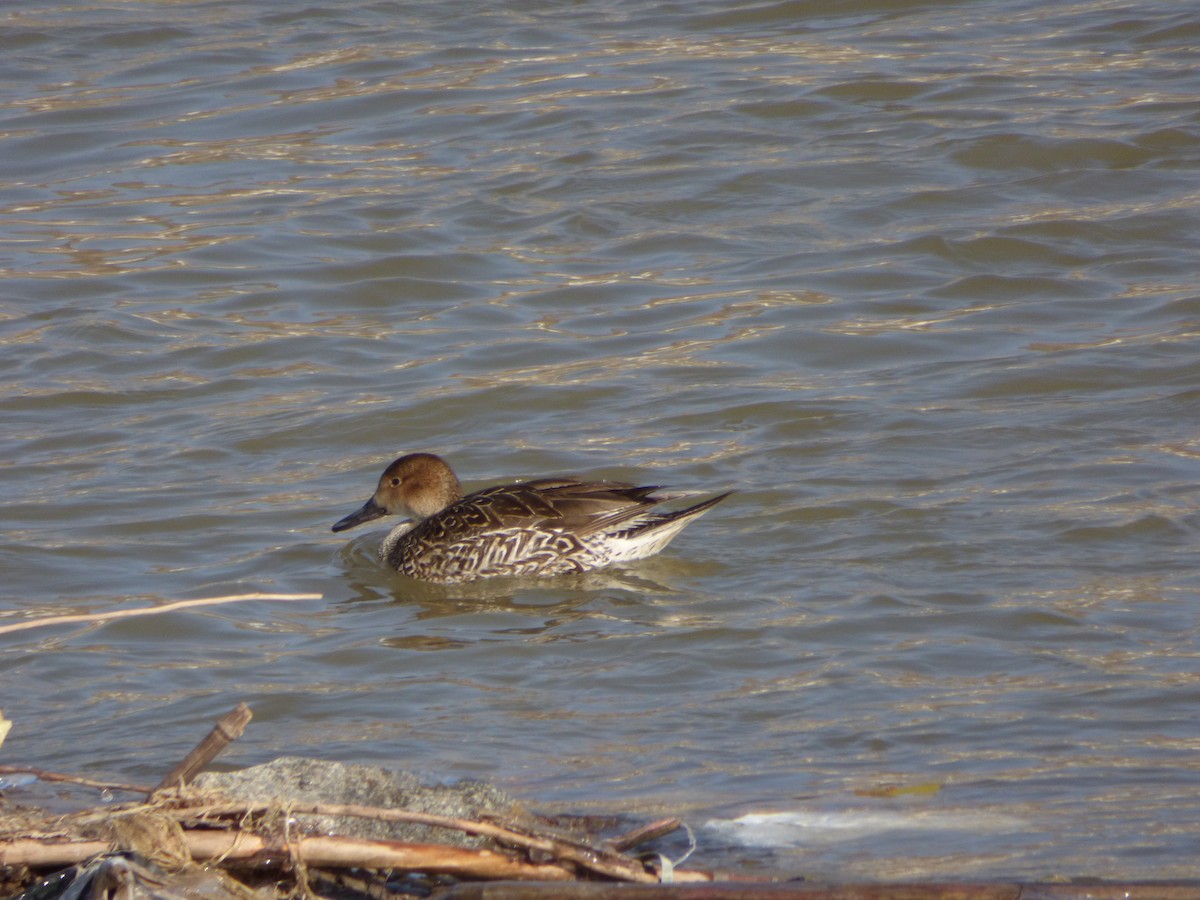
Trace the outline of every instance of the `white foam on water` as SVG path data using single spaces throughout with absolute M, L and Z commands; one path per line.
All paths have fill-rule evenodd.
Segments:
M 892 811 L 866 810 L 819 811 L 795 810 L 782 812 L 745 814 L 734 819 L 712 819 L 703 826 L 745 846 L 784 848 L 841 842 L 895 831 L 1005 833 L 1026 829 L 1027 823 L 1016 817 L 999 814 L 968 811 Z

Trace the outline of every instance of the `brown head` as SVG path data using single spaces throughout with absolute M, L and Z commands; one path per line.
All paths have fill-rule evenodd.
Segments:
M 380 477 L 375 493 L 359 510 L 340 520 L 332 528 L 336 533 L 386 515 L 405 515 L 420 519 L 433 515 L 462 498 L 461 486 L 453 471 L 445 461 L 436 455 L 427 453 L 416 453 L 403 456 L 392 462 Z

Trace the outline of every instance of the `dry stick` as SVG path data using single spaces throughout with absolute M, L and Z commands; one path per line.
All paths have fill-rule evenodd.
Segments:
M 218 755 L 233 741 L 240 737 L 253 716 L 249 706 L 243 702 L 216 722 L 209 734 L 153 789 L 154 791 L 189 783 L 199 771 Z
M 431 872 L 463 877 L 503 879 L 569 880 L 575 878 L 573 872 L 559 865 L 525 863 L 492 850 L 451 847 L 442 845 L 359 839 L 334 836 L 311 836 L 287 842 L 272 843 L 256 835 L 218 831 L 185 832 L 185 839 L 195 859 L 235 859 L 253 857 L 261 854 L 282 855 L 292 851 L 306 866 L 388 869 Z
M 112 782 L 103 782 L 67 774 L 48 771 L 28 766 L 0 765 L 0 775 L 29 774 L 34 776 L 43 781 L 74 783 L 84 786 L 110 790 L 116 790 L 140 793 L 146 793 L 151 789 L 147 786 Z
M 36 619 L 0 626 L 0 634 L 4 634 L 51 625 L 75 623 L 92 623 L 121 618 L 160 614 L 180 609 L 254 600 L 281 601 L 323 599 L 321 594 L 282 594 L 250 593 L 252 594 L 234 595 L 173 602 L 162 606 L 88 614 L 66 615 Z
M 80 863 L 96 855 L 109 852 L 114 848 L 108 841 L 85 841 L 41 840 L 33 838 L 21 838 L 9 840 L 0 840 L 0 866 L 23 865 L 32 868 L 59 868 Z
M 300 804 L 288 803 L 288 814 L 300 814 L 370 818 L 382 821 L 407 822 L 445 828 L 488 837 L 527 849 L 542 851 L 602 875 L 627 881 L 656 884 L 659 880 L 636 861 L 619 855 L 614 852 L 561 838 L 532 834 L 526 834 L 493 824 L 425 813 L 343 804 Z M 211 816 L 240 815 L 270 811 L 271 807 L 259 804 L 225 804 L 167 810 L 172 816 L 207 815 Z
M 608 846 L 617 851 L 625 851 L 649 842 L 657 838 L 673 832 L 681 827 L 682 823 L 679 818 L 665 818 L 639 827 L 605 841 Z
M 273 843 L 261 837 L 244 832 L 196 830 L 183 832 L 183 840 L 195 860 L 241 860 L 265 856 L 286 857 L 293 853 L 308 866 L 398 869 L 477 878 L 506 879 L 569 880 L 575 876 L 569 869 L 557 865 L 525 863 L 490 850 L 475 850 L 445 846 L 335 837 L 306 837 L 294 841 Z M 24 865 L 35 868 L 55 868 L 78 863 L 113 849 L 111 843 L 96 841 L 58 842 L 19 839 L 0 842 L 0 866 Z

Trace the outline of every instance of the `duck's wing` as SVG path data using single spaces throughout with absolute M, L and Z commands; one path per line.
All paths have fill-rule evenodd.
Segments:
M 472 494 L 455 506 L 460 508 L 470 506 L 494 527 L 549 528 L 586 534 L 641 515 L 667 498 L 656 493 L 660 488 L 617 482 L 588 482 L 559 476 L 490 488 Z

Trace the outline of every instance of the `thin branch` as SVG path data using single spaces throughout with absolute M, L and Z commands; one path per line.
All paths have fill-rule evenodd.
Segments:
M 76 623 L 92 623 L 128 617 L 155 615 L 182 609 L 254 600 L 283 601 L 322 599 L 322 594 L 283 594 L 252 593 L 181 601 L 153 607 L 85 614 L 65 615 L 36 619 L 0 626 L 0 634 L 4 634 L 52 625 Z
M 673 832 L 681 827 L 683 822 L 678 818 L 666 818 L 641 826 L 630 831 L 607 840 L 606 844 L 618 852 L 626 851 Z
M 140 793 L 145 793 L 151 789 L 144 785 L 127 784 L 123 783 L 98 781 L 68 774 L 54 772 L 27 766 L 7 765 L 0 765 L 0 775 L 28 774 L 36 777 L 41 781 L 72 783 L 95 788 Z

